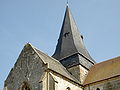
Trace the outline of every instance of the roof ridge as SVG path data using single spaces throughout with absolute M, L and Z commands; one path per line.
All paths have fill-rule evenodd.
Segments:
M 94 64 L 93 67 L 99 64 L 104 63 L 109 61 L 109 62 L 115 59 L 116 59 L 120 58 L 120 56 L 118 56 L 111 59 L 108 59 L 104 61 L 97 63 Z M 92 68 L 92 67 L 91 66 L 91 68 Z

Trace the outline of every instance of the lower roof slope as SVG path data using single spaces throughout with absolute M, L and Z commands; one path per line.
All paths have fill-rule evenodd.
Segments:
M 84 85 L 85 85 L 99 81 L 114 77 L 120 75 L 120 56 L 115 58 L 99 63 L 98 63 L 91 67 L 87 77 L 86 78 L 85 83 L 84 81 Z
M 57 73 L 58 73 L 63 76 L 79 84 L 80 84 L 80 83 L 75 77 L 71 75 L 63 65 L 57 60 L 45 54 L 39 50 L 35 48 L 30 44 L 30 45 L 37 53 L 41 59 L 45 64 L 48 64 L 48 69 L 52 70 Z

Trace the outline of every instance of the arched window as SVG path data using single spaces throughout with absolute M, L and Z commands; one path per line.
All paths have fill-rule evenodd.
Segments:
M 70 87 L 67 87 L 66 90 L 71 90 Z
M 22 90 L 31 90 L 27 83 L 24 83 L 23 87 L 22 85 Z
M 96 90 L 100 90 L 98 87 Z

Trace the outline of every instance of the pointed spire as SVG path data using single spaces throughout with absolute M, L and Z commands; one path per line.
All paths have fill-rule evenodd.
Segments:
M 61 30 L 60 35 L 59 37 L 57 46 L 54 55 L 53 53 L 53 57 L 59 60 L 59 61 L 64 59 L 65 58 L 66 58 L 78 53 L 84 57 L 92 61 L 92 59 L 85 47 L 83 41 L 83 36 L 81 36 L 79 32 L 75 22 L 73 18 L 69 8 L 67 4 L 66 9 L 64 19 Z

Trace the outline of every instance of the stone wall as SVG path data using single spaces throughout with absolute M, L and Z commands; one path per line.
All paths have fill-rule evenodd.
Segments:
M 66 89 L 75 90 L 82 90 L 82 87 L 67 78 L 64 77 L 66 76 L 63 76 L 57 73 L 58 74 L 53 73 L 48 69 L 47 64 L 44 64 L 44 63 L 38 55 L 32 46 L 28 45 L 26 45 L 22 51 L 14 66 L 11 70 L 6 80 L 5 79 L 4 90 L 24 90 L 23 87 L 27 87 L 31 90 L 68 90 Z
M 98 82 L 88 85 L 83 89 L 85 90 L 97 90 L 98 87 L 100 90 L 120 90 L 120 77 L 116 77 L 114 78 L 113 78 L 106 80 Z
M 71 81 L 68 80 L 61 76 L 56 74 L 52 74 L 53 79 L 54 79 L 55 90 L 68 90 L 67 88 L 70 88 L 70 90 L 83 90 L 82 87 L 76 84 Z M 54 89 L 48 89 L 50 90 L 54 90 Z M 52 85 L 53 85 L 53 84 L 52 83 Z
M 68 68 L 68 71 L 76 78 L 81 82 L 82 85 L 88 73 L 88 70 L 81 66 L 82 65 L 77 65 L 75 66 L 74 66 L 70 68 Z
M 40 87 L 39 81 L 43 73 L 46 69 L 46 67 L 40 59 L 39 57 L 30 45 L 26 45 L 22 51 L 17 61 L 14 66 L 11 70 L 6 80 L 5 79 L 5 83 L 4 86 L 6 90 L 21 90 L 21 89 L 25 82 L 26 84 L 27 82 L 27 84 L 29 87 L 30 88 L 33 90 L 41 90 Z

